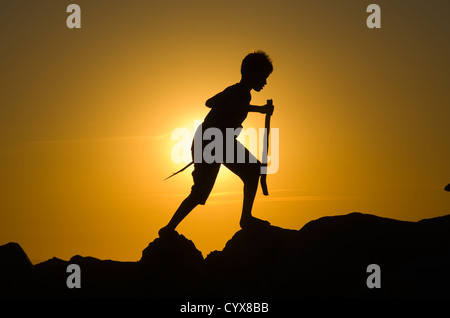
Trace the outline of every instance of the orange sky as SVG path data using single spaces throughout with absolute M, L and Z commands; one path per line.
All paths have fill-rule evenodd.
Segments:
M 178 126 L 193 129 L 194 120 L 203 118 L 209 109 L 203 105 L 207 99 L 240 79 L 239 69 L 242 58 L 252 49 L 263 49 L 272 57 L 275 69 L 262 93 L 253 92 L 252 104 L 262 105 L 271 97 L 276 107 L 271 123 L 280 133 L 280 169 L 268 178 L 270 197 L 263 197 L 259 190 L 254 207 L 254 215 L 281 227 L 299 229 L 307 222 L 320 217 L 357 211 L 405 220 L 417 220 L 449 213 L 450 195 L 442 190 L 450 180 L 450 143 L 448 133 L 450 94 L 449 89 L 450 24 L 447 17 L 450 7 L 449 1 L 376 1 L 382 9 L 382 29 L 372 30 L 366 27 L 368 1 L 136 1 L 6 1 L 0 2 L 0 76 L 1 80 L 0 107 L 0 243 L 19 242 L 34 263 L 54 257 L 67 259 L 76 254 L 119 260 L 137 260 L 148 243 L 157 238 L 157 230 L 168 221 L 191 187 L 191 169 L 163 183 L 164 177 L 184 166 L 171 161 L 171 150 L 176 143 L 169 137 Z M 238 229 L 242 201 L 242 183 L 223 167 L 212 194 L 205 206 L 197 208 L 177 229 L 191 240 L 205 255 L 215 249 L 221 249 Z M 70 30 L 66 27 L 66 6 L 74 2 L 81 6 L 82 29 Z M 250 114 L 243 127 L 264 127 L 264 117 L 259 114 Z

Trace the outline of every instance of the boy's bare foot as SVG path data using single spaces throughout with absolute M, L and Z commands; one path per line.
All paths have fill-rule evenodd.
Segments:
M 161 228 L 158 233 L 160 238 L 169 237 L 177 233 L 174 229 L 168 228 L 170 227 L 164 226 L 166 227 Z
M 265 227 L 270 226 L 270 222 L 260 219 L 259 219 L 252 216 L 251 217 L 242 219 L 240 221 L 240 225 L 242 229 L 252 228 L 259 227 Z

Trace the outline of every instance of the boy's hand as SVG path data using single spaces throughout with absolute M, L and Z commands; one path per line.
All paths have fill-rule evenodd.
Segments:
M 273 105 L 269 105 L 267 104 L 263 106 L 262 105 L 261 113 L 267 114 L 271 116 L 272 115 L 274 110 L 274 106 Z

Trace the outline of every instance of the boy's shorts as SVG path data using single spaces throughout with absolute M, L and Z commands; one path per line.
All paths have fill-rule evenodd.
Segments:
M 261 168 L 261 162 L 256 159 L 245 146 L 242 145 L 239 141 L 235 140 L 234 147 L 234 158 L 233 162 L 226 162 L 226 160 L 222 163 L 216 163 L 217 162 L 209 163 L 204 162 L 198 163 L 194 163 L 194 170 L 192 173 L 194 184 L 192 187 L 190 196 L 197 199 L 198 204 L 204 205 L 206 202 L 212 190 L 218 174 L 221 164 L 225 165 L 230 170 L 235 174 L 239 176 L 244 183 L 250 183 L 254 182 L 257 184 L 259 179 Z M 237 154 L 242 153 L 242 150 L 245 154 L 245 161 L 242 163 L 237 162 Z M 224 159 L 227 157 L 224 149 Z

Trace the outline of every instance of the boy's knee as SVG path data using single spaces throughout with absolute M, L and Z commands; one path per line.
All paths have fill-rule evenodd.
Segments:
M 205 205 L 206 202 L 209 195 L 202 194 L 196 193 L 192 191 L 188 197 L 189 200 L 194 204 L 201 205 Z
M 244 184 L 255 185 L 253 184 L 258 184 L 260 176 L 260 165 L 254 165 L 248 172 L 243 180 Z

